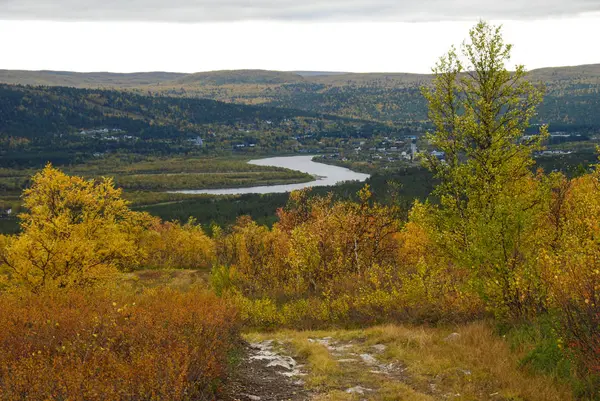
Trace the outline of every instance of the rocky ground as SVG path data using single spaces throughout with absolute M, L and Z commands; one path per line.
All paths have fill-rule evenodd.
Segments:
M 310 368 L 301 356 L 294 355 L 294 349 L 290 342 L 271 339 L 246 344 L 244 357 L 233 374 L 225 400 L 254 401 L 312 400 L 331 399 L 331 385 L 338 388 L 332 392 L 337 395 L 332 399 L 370 399 L 377 395 L 380 386 L 376 383 L 383 380 L 389 383 L 396 381 L 402 383 L 407 382 L 406 368 L 399 362 L 381 362 L 378 357 L 388 348 L 383 344 L 369 345 L 365 351 L 363 344 L 354 340 L 343 341 L 328 337 L 308 338 L 308 342 L 317 347 L 323 347 L 339 368 L 334 374 L 340 380 L 335 383 L 326 383 L 315 388 L 306 382 Z
M 301 400 L 324 401 L 385 400 L 428 401 L 436 400 L 541 401 L 567 401 L 573 399 L 569 388 L 549 378 L 529 372 L 518 365 L 521 354 L 511 351 L 505 340 L 494 335 L 490 327 L 481 322 L 460 327 L 460 333 L 444 329 L 396 326 L 392 325 L 359 330 L 341 330 L 328 332 L 288 331 L 248 334 L 238 363 L 227 383 L 222 401 L 297 401 Z
M 288 355 L 279 348 L 275 348 L 274 340 L 266 340 L 261 342 L 245 344 L 243 359 L 232 374 L 231 381 L 227 388 L 227 392 L 224 399 L 229 400 L 271 401 L 288 400 L 293 401 L 311 399 L 312 393 L 306 389 L 303 377 L 307 376 L 304 370 L 305 366 L 301 365 L 292 357 Z

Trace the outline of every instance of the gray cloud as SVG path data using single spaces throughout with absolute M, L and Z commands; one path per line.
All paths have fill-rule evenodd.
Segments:
M 336 21 L 355 20 L 426 21 L 484 18 L 489 19 L 519 19 L 540 18 L 559 15 L 574 15 L 586 12 L 600 11 L 600 0 L 380 0 L 0 0 L 0 19 L 84 20 L 119 21 L 148 21 L 193 22 L 254 20 L 313 20 Z

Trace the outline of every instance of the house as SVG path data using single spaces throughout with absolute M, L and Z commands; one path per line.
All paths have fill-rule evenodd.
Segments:
M 203 141 L 201 137 L 200 136 L 196 136 L 198 137 L 190 139 L 187 141 L 190 142 L 195 146 L 203 147 Z
M 445 152 L 437 151 L 431 151 L 431 155 L 435 157 L 440 160 L 444 160 L 445 158 Z

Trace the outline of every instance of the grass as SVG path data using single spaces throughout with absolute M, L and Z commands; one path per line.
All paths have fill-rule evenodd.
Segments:
M 318 400 L 350 400 L 367 398 L 374 400 L 432 400 L 442 398 L 456 400 L 493 400 L 568 401 L 574 399 L 569 385 L 555 377 L 545 375 L 524 367 L 520 362 L 524 355 L 524 350 L 512 348 L 507 340 L 497 335 L 491 325 L 485 322 L 478 322 L 460 326 L 437 328 L 388 325 L 359 330 L 315 331 L 283 331 L 275 333 L 249 333 L 246 338 L 253 341 L 274 338 L 310 367 L 306 383 L 319 394 Z M 342 345 L 342 352 L 332 350 L 314 340 L 331 337 L 336 346 Z M 377 365 L 369 365 L 362 361 L 360 355 L 372 355 L 377 361 Z M 367 389 L 364 395 L 350 394 L 346 390 L 358 386 Z M 394 366 L 388 373 L 376 372 L 379 366 Z M 385 345 L 385 351 L 375 353 L 373 345 Z M 451 332 L 460 333 L 455 339 L 446 339 Z M 349 363 L 343 360 L 350 358 L 357 360 Z

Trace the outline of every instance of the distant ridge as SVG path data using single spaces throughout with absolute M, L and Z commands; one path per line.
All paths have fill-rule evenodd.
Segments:
M 347 72 L 341 72 L 321 71 L 291 71 L 299 75 L 304 77 L 321 76 L 341 75 L 350 74 Z
M 272 71 L 264 70 L 224 70 L 220 71 L 201 72 L 187 75 L 172 82 L 173 85 L 180 84 L 225 85 L 223 84 L 278 84 L 300 82 L 304 81 L 303 77 L 297 73 L 293 72 Z
M 430 82 L 432 74 L 404 73 L 355 73 L 328 71 L 276 71 L 247 69 L 245 70 L 227 70 L 192 73 L 153 72 L 121 73 L 96 72 L 84 73 L 61 71 L 42 71 L 0 70 L 0 83 L 30 85 L 63 86 L 82 88 L 125 88 L 154 89 L 158 87 L 183 88 L 189 87 L 231 85 L 276 85 L 306 83 L 316 83 L 326 85 L 344 86 L 350 82 L 357 84 L 376 81 L 408 85 L 418 85 Z M 529 76 L 532 81 L 557 82 L 567 80 L 600 83 L 600 64 L 581 65 L 582 66 L 552 67 L 530 70 Z
M 61 86 L 65 86 L 81 88 L 92 87 L 114 87 L 123 88 L 156 84 L 174 80 L 184 76 L 189 75 L 184 73 L 160 72 L 118 73 L 102 72 L 97 72 L 85 73 L 62 71 L 51 71 L 45 70 L 37 71 L 15 70 L 0 70 L 0 83 L 28 85 Z

